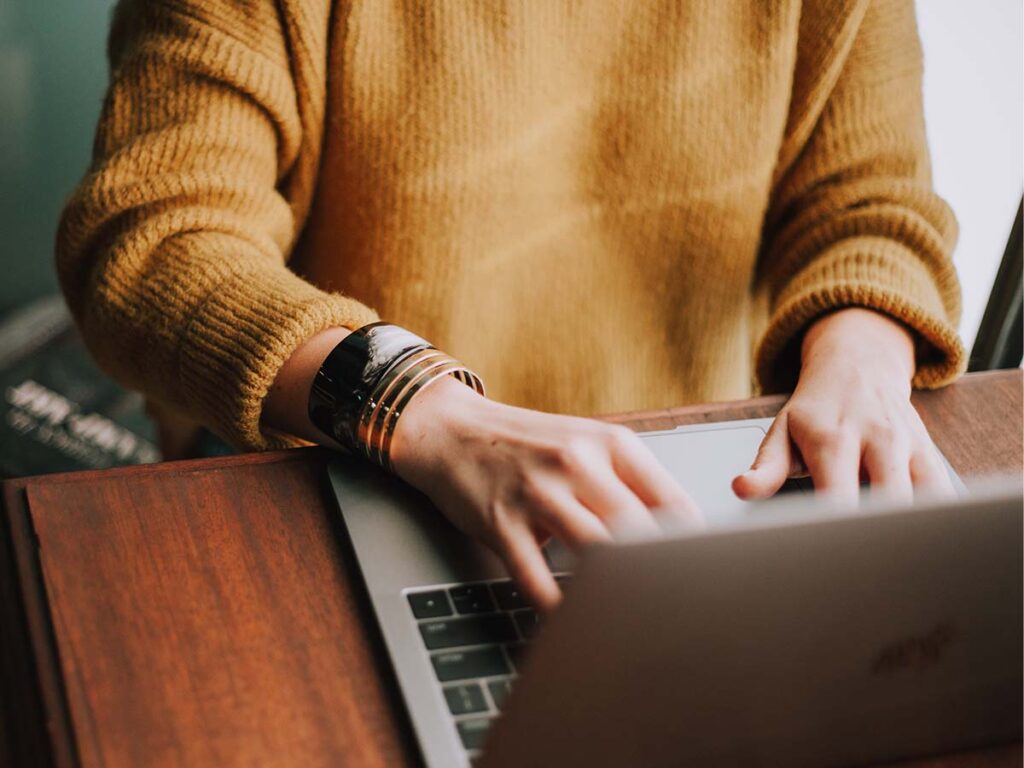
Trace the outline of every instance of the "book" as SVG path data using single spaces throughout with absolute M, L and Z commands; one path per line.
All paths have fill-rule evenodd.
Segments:
M 143 397 L 118 385 L 96 367 L 78 333 L 61 296 L 46 297 L 14 311 L 0 321 L 0 391 L 4 392 L 2 420 L 0 424 L 0 475 L 5 478 L 155 462 L 161 459 L 154 425 L 145 412 Z

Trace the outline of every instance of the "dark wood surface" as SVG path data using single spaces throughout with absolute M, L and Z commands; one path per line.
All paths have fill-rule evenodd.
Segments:
M 393 766 L 417 763 L 415 748 L 326 484 L 323 450 L 302 450 L 8 481 L 3 485 L 7 532 L 0 553 L 4 717 L 0 763 L 100 766 L 179 765 L 330 765 Z M 1020 472 L 1023 461 L 1021 371 L 972 375 L 942 392 L 916 394 L 914 399 L 938 444 L 961 475 Z M 640 429 L 774 414 L 783 400 L 767 399 L 610 417 Z M 900 765 L 921 768 L 1021 766 L 1020 744 L 998 746 Z

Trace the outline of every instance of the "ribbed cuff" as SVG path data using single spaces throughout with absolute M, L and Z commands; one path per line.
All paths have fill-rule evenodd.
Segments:
M 259 426 L 264 401 L 280 368 L 299 345 L 316 334 L 331 327 L 357 328 L 378 319 L 375 313 L 355 300 L 340 295 L 323 292 L 276 263 L 246 262 L 243 270 L 227 276 L 208 295 L 189 324 L 181 354 L 181 384 L 193 414 L 226 441 L 242 449 L 259 450 L 294 446 L 300 442 L 263 432 Z
M 793 391 L 800 368 L 800 343 L 807 328 L 820 316 L 840 308 L 856 306 L 877 310 L 908 326 L 918 336 L 916 370 L 912 386 L 919 388 L 938 388 L 956 379 L 966 368 L 967 356 L 955 326 L 959 313 L 959 290 L 954 280 L 939 280 L 911 250 L 891 240 L 865 237 L 843 242 L 816 259 L 797 273 L 776 298 L 771 319 L 756 351 L 756 372 L 762 391 L 768 393 Z

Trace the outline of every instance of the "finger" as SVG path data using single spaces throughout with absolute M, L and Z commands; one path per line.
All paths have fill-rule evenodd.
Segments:
M 644 444 L 634 438 L 617 441 L 612 453 L 613 467 L 620 478 L 646 507 L 665 517 L 681 523 L 696 524 L 703 522 L 703 517 L 692 498 Z
M 735 494 L 740 498 L 750 500 L 767 498 L 778 492 L 795 468 L 792 445 L 788 427 L 788 417 L 785 411 L 776 417 L 763 440 L 753 463 L 748 471 L 734 478 L 732 486 Z
M 523 591 L 527 600 L 543 611 L 550 611 L 557 607 L 561 599 L 561 593 L 541 549 L 529 528 L 524 525 L 505 532 L 501 537 L 498 547 L 498 553 L 508 569 L 510 576 Z
M 610 542 L 613 538 L 602 520 L 570 494 L 566 493 L 564 498 L 552 497 L 542 510 L 537 510 L 536 514 L 546 528 L 557 538 L 575 551 L 585 546 Z
M 948 468 L 932 440 L 927 428 L 916 410 L 911 410 L 912 421 L 913 447 L 910 462 L 910 472 L 912 484 L 920 494 L 931 495 L 940 498 L 952 498 L 957 496 L 957 491 L 950 476 Z
M 856 502 L 859 490 L 860 464 L 861 454 L 859 436 L 853 434 L 831 433 L 804 440 L 805 444 L 798 444 L 812 479 L 815 492 L 829 496 L 842 504 L 851 504 Z
M 614 537 L 627 533 L 648 534 L 661 532 L 650 511 L 641 501 L 620 479 L 610 468 L 588 472 L 577 484 L 576 491 L 578 500 L 602 520 Z
M 869 440 L 864 447 L 862 461 L 872 490 L 897 503 L 909 503 L 913 501 L 914 491 L 910 473 L 910 450 L 898 443 Z
M 939 457 L 937 449 L 930 442 L 920 448 L 912 454 L 909 465 L 911 481 L 915 489 L 920 493 L 931 495 L 942 498 L 956 497 L 956 492 L 944 462 Z

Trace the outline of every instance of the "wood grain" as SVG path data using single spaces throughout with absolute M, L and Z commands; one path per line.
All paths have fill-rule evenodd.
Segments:
M 393 701 L 377 672 L 379 666 L 339 543 L 339 533 L 324 506 L 319 462 L 287 460 L 268 464 L 229 464 L 216 469 L 124 474 L 113 482 L 87 480 L 32 484 L 26 491 L 41 547 L 43 569 L 82 766 L 187 765 L 333 765 L 394 766 L 412 758 L 400 719 L 391 716 Z
M 6 717 L 6 731 L 34 716 L 44 721 L 13 754 L 23 754 L 41 739 L 48 739 L 37 764 L 98 766 L 179 765 L 328 765 L 391 766 L 415 764 L 418 757 L 324 477 L 324 450 L 298 450 L 12 481 L 4 489 L 8 558 L 0 558 L 4 576 L 18 583 L 1 594 L 20 598 L 20 606 L 4 612 L 3 655 L 35 669 L 4 685 L 4 700 L 31 683 L 30 706 L 19 720 Z M 1016 372 L 973 375 L 945 391 L 915 395 L 915 402 L 941 448 L 961 473 L 1021 472 L 1021 374 Z M 640 429 L 661 429 L 679 424 L 770 415 L 781 406 L 781 397 L 610 417 Z M 1021 765 L 1019 743 L 901 765 L 919 768 L 989 768 Z

